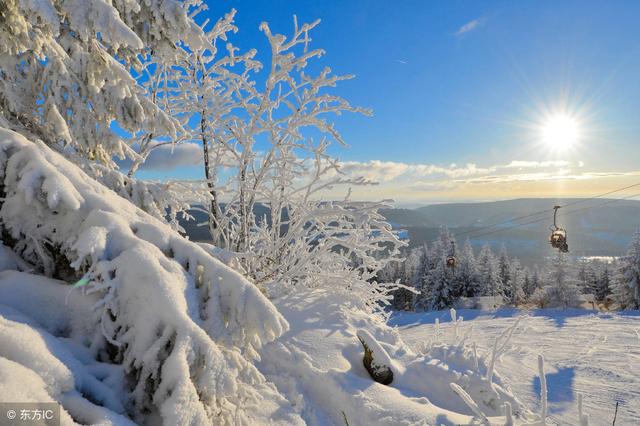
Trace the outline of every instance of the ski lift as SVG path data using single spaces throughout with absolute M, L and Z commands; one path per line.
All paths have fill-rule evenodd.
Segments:
M 451 241 L 451 249 L 449 254 L 446 259 L 446 266 L 449 268 L 455 268 L 456 264 L 455 251 L 455 245 L 454 241 Z
M 551 234 L 549 238 L 550 244 L 553 248 L 557 249 L 561 252 L 566 253 L 568 252 L 567 235 L 566 230 L 558 227 L 556 222 L 557 214 L 558 209 L 562 206 L 554 206 L 554 221 L 553 226 L 551 229 Z

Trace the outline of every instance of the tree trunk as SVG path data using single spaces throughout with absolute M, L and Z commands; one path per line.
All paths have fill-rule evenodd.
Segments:
M 208 222 L 210 232 L 214 245 L 219 245 L 221 241 L 219 237 L 219 223 L 221 216 L 221 214 L 217 199 L 217 194 L 210 167 L 209 144 L 206 134 L 206 119 L 205 112 L 204 109 L 201 113 L 200 131 L 201 129 L 201 140 L 203 148 L 203 155 L 205 176 L 211 197 Z

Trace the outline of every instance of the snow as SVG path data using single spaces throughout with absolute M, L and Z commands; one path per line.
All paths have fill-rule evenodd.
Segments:
M 496 368 L 504 383 L 527 406 L 539 413 L 541 387 L 538 370 L 538 354 L 544 355 L 548 397 L 549 424 L 579 424 L 578 395 L 582 394 L 583 414 L 589 416 L 590 425 L 612 424 L 616 401 L 620 402 L 616 424 L 622 425 L 635 424 L 640 416 L 640 370 L 634 367 L 640 358 L 640 314 L 633 312 L 598 313 L 593 311 L 573 309 L 565 310 L 553 309 L 535 310 L 527 313 L 513 309 L 501 309 L 496 311 L 459 310 L 458 314 L 464 316 L 465 322 L 463 328 L 473 326 L 473 336 L 478 345 L 479 357 L 487 357 L 495 338 L 514 322 L 515 318 L 523 314 L 528 314 L 520 323 L 506 351 L 497 361 Z M 396 313 L 389 323 L 398 327 L 399 333 L 409 346 L 417 348 L 433 333 L 435 320 L 440 319 L 442 332 L 448 336 L 453 334 L 451 327 L 441 321 L 449 316 L 448 312 L 439 311 L 426 313 Z
M 481 361 L 480 371 L 475 370 L 472 350 L 454 345 L 440 345 L 425 353 L 412 349 L 404 343 L 397 332 L 372 317 L 345 304 L 338 294 L 319 290 L 304 290 L 297 294 L 274 300 L 275 304 L 291 325 L 291 329 L 278 340 L 267 345 L 261 350 L 261 360 L 258 367 L 290 402 L 306 423 L 323 425 L 344 424 L 346 419 L 350 425 L 469 424 L 480 424 L 480 418 L 474 418 L 472 410 L 455 394 L 450 385 L 454 383 L 467 391 L 494 424 L 504 424 L 503 403 L 509 402 L 521 419 L 531 413 L 500 384 L 499 376 L 491 386 L 482 376 L 486 367 Z M 384 352 L 394 367 L 394 379 L 390 387 L 373 382 L 363 364 L 364 351 L 357 335 L 364 336 L 370 342 L 375 341 L 378 353 Z
M 0 273 L 0 391 L 4 401 L 39 402 L 55 401 L 62 404 L 62 424 L 73 424 L 71 418 L 93 424 L 97 423 L 127 425 L 132 424 L 124 415 L 124 402 L 121 396 L 121 385 L 124 379 L 123 371 L 95 361 L 81 341 L 77 341 L 83 328 L 82 320 L 87 321 L 92 312 L 90 298 L 82 300 L 78 295 L 72 295 L 65 301 L 70 287 L 56 281 L 15 271 L 5 271 Z
M 88 405 L 71 394 L 76 390 L 117 414 L 126 406 L 139 421 L 143 412 L 150 412 L 149 416 L 161 416 L 166 424 L 205 423 L 214 417 L 220 422 L 250 424 L 272 418 L 275 422 L 292 417 L 288 404 L 251 364 L 262 345 L 276 338 L 289 328 L 286 321 L 256 287 L 194 243 L 183 238 L 167 225 L 145 213 L 89 177 L 77 167 L 40 142 L 31 142 L 11 131 L 0 129 L 0 147 L 6 195 L 0 213 L 3 224 L 18 243 L 14 249 L 48 275 L 66 275 L 72 283 L 82 276 L 90 283 L 74 291 L 66 284 L 24 273 L 6 271 L 1 273 L 0 302 L 8 307 L 2 310 L 3 342 L 0 356 L 22 364 L 42 377 L 50 396 L 61 401 L 64 396 L 79 413 L 70 413 L 75 420 L 88 418 Z M 132 379 L 115 387 L 126 396 L 124 402 L 101 392 L 102 381 L 87 375 L 74 360 L 68 345 L 79 347 L 89 359 L 101 359 L 119 365 L 119 375 L 126 374 Z M 61 270 L 49 247 L 56 247 L 76 271 Z M 92 416 L 105 417 L 96 411 Z

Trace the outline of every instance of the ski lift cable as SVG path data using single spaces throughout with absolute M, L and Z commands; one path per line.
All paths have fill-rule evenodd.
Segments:
M 507 225 L 511 223 L 543 214 L 547 214 L 554 209 L 547 209 L 517 217 L 497 223 L 491 225 L 487 225 L 482 227 L 460 233 L 455 236 L 460 237 L 470 234 L 469 238 L 474 238 L 478 232 L 482 233 L 483 231 L 503 225 Z M 640 186 L 640 182 L 610 191 L 591 197 L 574 201 L 561 206 L 563 208 L 569 207 L 583 203 L 632 188 Z M 540 221 L 547 220 L 545 219 L 540 219 Z M 529 225 L 529 222 L 525 223 Z
M 564 216 L 586 210 L 594 208 L 598 208 L 617 202 L 635 198 L 636 197 L 640 197 L 640 192 L 635 194 L 621 198 L 607 201 L 603 203 L 593 206 L 588 206 L 572 210 L 566 211 L 560 211 Z M 543 218 L 530 221 L 508 227 L 502 228 L 472 236 L 467 238 L 478 238 L 484 236 L 489 235 L 500 232 L 513 229 L 532 224 L 543 222 L 548 220 L 548 218 Z
M 466 235 L 468 239 L 472 239 L 528 225 L 542 222 L 549 219 L 546 217 L 513 225 L 483 233 L 482 231 L 508 224 L 543 214 L 547 214 L 553 211 L 553 208 L 540 211 L 517 217 L 504 221 L 455 234 L 456 239 Z M 591 197 L 574 201 L 561 206 L 563 208 L 573 206 L 629 189 L 640 186 L 640 182 L 634 184 L 602 193 Z M 567 211 L 560 211 L 564 215 L 592 208 L 597 208 L 614 202 L 621 201 L 639 196 L 640 193 L 618 199 L 609 200 L 602 204 L 594 206 L 588 206 L 578 209 Z M 432 244 L 440 240 L 440 238 L 436 238 L 428 242 Z

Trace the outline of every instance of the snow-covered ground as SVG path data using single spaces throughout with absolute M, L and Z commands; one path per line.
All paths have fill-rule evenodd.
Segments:
M 503 404 L 509 402 L 522 423 L 524 417 L 533 418 L 525 406 L 501 387 L 503 381 L 497 373 L 491 386 L 484 378 L 487 368 L 486 360 L 481 359 L 476 367 L 470 343 L 463 345 L 464 337 L 461 332 L 455 344 L 433 345 L 429 351 L 413 350 L 406 345 L 396 331 L 375 320 L 369 315 L 349 307 L 336 295 L 321 291 L 304 291 L 299 294 L 287 296 L 273 301 L 290 325 L 290 330 L 279 339 L 265 346 L 261 352 L 260 370 L 294 406 L 295 411 L 310 425 L 344 425 L 346 420 L 350 426 L 369 425 L 453 425 L 484 424 L 452 389 L 452 383 L 460 386 L 475 402 L 492 425 L 504 425 Z M 388 386 L 373 382 L 363 365 L 363 349 L 357 338 L 362 332 L 376 338 L 379 352 L 387 352 L 379 358 L 389 360 L 394 374 L 394 381 Z
M 604 425 L 612 423 L 616 401 L 620 402 L 616 425 L 634 425 L 640 422 L 640 312 L 598 313 L 585 310 L 538 310 L 527 312 L 510 309 L 491 311 L 462 310 L 457 313 L 465 318 L 461 331 L 473 326 L 471 339 L 477 343 L 479 354 L 486 353 L 496 336 L 512 323 L 520 315 L 525 315 L 513 336 L 509 350 L 501 357 L 496 368 L 503 380 L 528 407 L 537 410 L 539 406 L 540 383 L 537 370 L 537 354 L 544 354 L 549 398 L 549 421 L 562 425 L 577 425 L 577 401 L 579 392 L 584 395 L 584 412 L 590 416 L 590 425 Z M 439 319 L 445 340 L 452 331 L 448 311 L 424 313 L 399 313 L 390 320 L 391 325 L 397 325 L 403 339 L 409 346 L 418 347 L 433 336 L 435 319 Z

